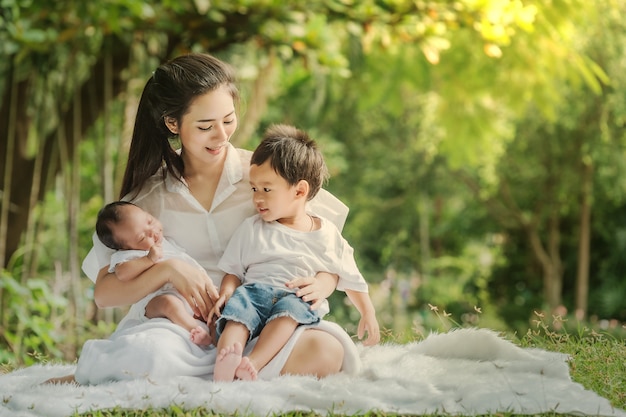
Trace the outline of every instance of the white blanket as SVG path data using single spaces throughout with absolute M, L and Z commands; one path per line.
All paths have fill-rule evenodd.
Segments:
M 35 365 L 0 376 L 0 416 L 25 417 L 41 416 L 54 417 L 118 407 L 125 409 L 165 408 L 174 404 L 184 408 L 204 407 L 220 414 L 242 413 L 263 416 L 297 410 L 314 412 L 324 415 L 332 413 L 353 415 L 373 411 L 402 414 L 420 414 L 443 413 L 454 415 L 470 415 L 506 412 L 525 414 L 552 412 L 566 414 L 626 417 L 626 412 L 613 408 L 607 400 L 570 379 L 567 355 L 538 349 L 523 349 L 499 337 L 494 332 L 483 329 L 463 329 L 430 336 L 423 341 L 403 345 L 390 344 L 367 348 L 358 347 L 363 362 L 361 371 L 357 375 L 339 374 L 322 379 L 302 376 L 283 376 L 270 381 L 214 383 L 191 377 L 160 379 L 143 378 L 94 386 L 58 385 L 40 385 L 47 378 L 73 373 L 74 365 Z

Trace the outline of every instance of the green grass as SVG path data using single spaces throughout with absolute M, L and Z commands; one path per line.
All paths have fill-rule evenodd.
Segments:
M 549 326 L 544 321 L 544 317 L 537 314 L 539 319 L 535 323 L 535 328 L 530 330 L 522 337 L 504 334 L 504 337 L 523 347 L 534 347 L 569 354 L 572 358 L 569 363 L 572 379 L 610 401 L 613 406 L 626 410 L 626 340 L 581 326 L 572 331 L 564 330 L 563 320 L 557 316 Z M 174 406 L 168 409 L 123 410 L 119 409 L 78 414 L 75 416 L 92 417 L 209 417 L 220 415 L 204 408 L 184 410 Z M 288 417 L 318 417 L 315 413 L 294 412 L 280 415 Z M 363 415 L 387 417 L 394 416 L 394 414 L 371 412 Z M 512 417 L 518 415 L 507 413 L 489 414 L 494 417 Z M 543 417 L 550 416 L 555 417 L 564 415 L 555 413 L 547 413 L 536 415 Z
M 570 367 L 571 378 L 585 387 L 608 399 L 614 407 L 626 410 L 626 340 L 609 334 L 580 326 L 574 334 L 564 331 L 553 331 L 541 321 L 537 321 L 537 330 L 530 330 L 520 342 L 521 346 L 542 348 L 548 350 L 566 353 L 571 356 Z

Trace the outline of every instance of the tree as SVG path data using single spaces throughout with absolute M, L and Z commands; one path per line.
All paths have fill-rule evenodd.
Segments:
M 579 162 L 580 182 L 580 224 L 579 255 L 576 278 L 574 305 L 577 317 L 585 317 L 588 312 L 591 260 L 590 250 L 592 237 L 592 214 L 599 194 L 606 195 L 618 204 L 626 196 L 624 187 L 614 187 L 625 174 L 621 163 L 615 163 L 613 155 L 619 154 L 625 145 L 626 130 L 623 121 L 626 116 L 626 109 L 623 104 L 626 99 L 623 88 L 625 81 L 622 67 L 626 50 L 623 45 L 626 28 L 622 16 L 626 9 L 626 3 L 622 1 L 604 1 L 598 3 L 598 24 L 585 27 L 582 37 L 587 40 L 583 45 L 589 55 L 608 75 L 609 83 L 603 88 L 601 96 L 594 100 L 590 100 L 584 90 L 580 95 L 574 96 L 574 100 L 583 104 L 584 108 L 579 135 L 586 139 L 581 149 Z M 607 165 L 614 167 L 610 179 L 603 175 L 599 179 L 598 168 Z
M 360 50 L 346 52 L 352 57 L 350 70 L 355 74 L 327 103 L 342 101 L 341 110 L 329 105 L 307 107 L 308 114 L 316 113 L 310 109 L 329 109 L 310 123 L 309 129 L 327 128 L 325 134 L 338 136 L 346 154 L 357 155 L 348 175 L 352 180 L 341 195 L 357 195 L 361 183 L 363 198 L 354 196 L 360 203 L 351 202 L 354 218 L 362 217 L 355 228 L 356 240 L 372 265 L 385 264 L 391 260 L 380 256 L 386 254 L 410 267 L 424 270 L 426 264 L 418 262 L 417 253 L 430 253 L 415 233 L 420 227 L 414 225 L 416 209 L 428 197 L 407 191 L 428 188 L 425 164 L 415 161 L 443 160 L 464 179 L 469 187 L 505 230 L 521 230 L 542 275 L 544 299 L 552 308 L 561 304 L 563 290 L 562 213 L 580 208 L 569 197 L 581 193 L 581 231 L 588 230 L 589 175 L 584 149 L 589 145 L 576 132 L 601 118 L 597 112 L 577 109 L 573 116 L 568 106 L 571 99 L 565 91 L 583 91 L 597 108 L 608 79 L 605 69 L 584 55 L 589 51 L 581 47 L 581 39 L 588 39 L 582 28 L 602 26 L 595 19 L 606 12 L 595 6 L 574 10 L 575 3 L 564 2 L 526 11 L 537 11 L 532 34 L 523 32 L 498 43 L 487 42 L 481 54 L 471 47 L 485 41 L 486 35 L 461 27 L 447 35 L 448 48 L 434 56 L 425 53 L 421 56 L 408 46 L 395 44 L 388 48 L 371 48 L 367 57 L 359 57 Z M 583 245 L 590 237 L 581 235 L 579 257 L 583 265 L 590 250 Z M 300 89 L 294 96 L 324 96 L 319 90 Z M 339 123 L 323 126 L 330 119 L 350 120 L 351 124 L 342 130 Z M 536 148 L 538 158 L 527 158 L 522 149 Z M 562 142 L 547 146 L 543 143 L 554 136 L 562 137 Z M 520 175 L 522 161 L 532 167 Z M 388 156 L 387 148 L 399 151 L 400 155 Z M 302 110 L 293 120 L 307 120 Z M 395 212 L 393 207 L 407 209 L 411 214 Z M 534 198 L 528 195 L 529 190 L 542 192 Z M 332 96 L 332 87 L 321 88 Z M 542 47 L 555 53 L 542 54 Z M 519 169 L 506 169 L 509 163 Z M 588 184 L 581 191 L 578 184 Z M 517 116 L 528 113 L 527 119 Z M 375 221 L 384 213 L 384 220 Z
M 60 151 L 65 149 L 69 158 L 75 151 L 74 146 L 98 118 L 111 100 L 127 87 L 129 61 L 137 57 L 132 45 L 143 44 L 146 52 L 158 61 L 188 50 L 203 50 L 218 54 L 229 50 L 233 45 L 254 44 L 262 53 L 263 60 L 277 52 L 282 60 L 299 59 L 315 71 L 325 68 L 345 69 L 346 62 L 336 35 L 345 31 L 361 38 L 365 50 L 381 44 L 392 51 L 397 45 L 416 43 L 431 64 L 439 62 L 442 51 L 449 47 L 457 30 L 474 32 L 478 43 L 464 46 L 474 50 L 485 48 L 492 54 L 523 32 L 533 30 L 535 18 L 542 10 L 540 3 L 527 7 L 516 1 L 478 3 L 467 1 L 452 3 L 443 0 L 424 2 L 377 2 L 372 0 L 349 4 L 334 0 L 307 2 L 269 3 L 263 0 L 218 2 L 196 1 L 146 3 L 142 1 L 120 0 L 109 2 L 105 9 L 94 3 L 65 1 L 50 4 L 42 0 L 31 2 L 29 8 L 22 8 L 17 0 L 3 1 L 0 34 L 4 59 L 0 66 L 3 81 L 0 128 L 7 140 L 0 149 L 2 180 L 4 195 L 0 219 L 0 264 L 5 265 L 18 246 L 34 203 L 40 200 L 48 186 L 46 182 L 60 167 Z M 572 0 L 559 3 L 559 7 L 574 7 L 579 3 Z M 545 11 L 554 12 L 553 6 L 547 6 Z M 568 51 L 567 45 L 556 50 Z
M 620 16 L 625 4 L 621 2 L 597 2 L 595 19 L 590 19 L 578 26 L 576 36 L 580 50 L 589 55 L 601 69 L 597 74 L 607 74 L 598 79 L 601 90 L 596 92 L 590 85 L 559 81 L 554 84 L 563 101 L 552 109 L 555 117 L 547 117 L 532 106 L 515 123 L 515 138 L 504 150 L 504 157 L 498 168 L 498 180 L 492 188 L 468 179 L 479 199 L 487 204 L 509 236 L 511 247 L 519 246 L 521 235 L 533 254 L 533 263 L 539 266 L 543 280 L 544 301 L 548 309 L 553 310 L 564 304 L 576 312 L 576 316 L 581 319 L 587 315 L 590 284 L 589 272 L 601 270 L 595 266 L 603 261 L 594 258 L 591 252 L 593 236 L 603 230 L 591 222 L 597 211 L 597 200 L 608 206 L 623 200 L 624 190 L 621 179 L 624 174 L 622 163 L 614 159 L 624 147 L 624 95 L 621 86 L 624 82 L 622 73 L 624 28 Z M 515 275 L 513 263 L 503 274 L 505 285 L 512 288 L 510 277 Z M 597 252 L 602 252 L 599 239 L 595 238 Z M 599 305 L 594 307 L 595 314 L 603 308 Z M 595 276 L 596 283 L 602 281 L 602 277 Z
M 457 172 L 496 221 L 491 227 L 464 229 L 465 242 L 489 231 L 495 236 L 505 233 L 512 245 L 525 244 L 524 259 L 526 288 L 534 287 L 533 278 L 538 275 L 544 302 L 553 309 L 570 300 L 573 270 L 584 280 L 590 263 L 591 212 L 594 184 L 590 149 L 607 149 L 595 143 L 603 134 L 599 126 L 620 117 L 605 109 L 607 85 L 618 80 L 595 52 L 607 49 L 585 44 L 591 38 L 604 45 L 606 40 L 587 31 L 601 30 L 619 44 L 619 35 L 606 33 L 606 21 L 596 20 L 601 16 L 620 16 L 614 6 L 596 4 L 580 13 L 550 15 L 551 9 L 537 19 L 536 31 L 545 34 L 518 35 L 500 49 L 501 56 L 496 60 L 490 44 L 483 55 L 470 47 L 482 41 L 474 32 L 459 29 L 452 34 L 450 47 L 439 55 L 437 66 L 407 45 L 371 49 L 363 56 L 359 47 L 349 48 L 351 79 L 339 81 L 297 78 L 290 94 L 278 97 L 277 102 L 289 102 L 289 109 L 280 108 L 280 116 L 305 124 L 328 143 L 332 161 L 337 159 L 341 186 L 331 180 L 331 187 L 347 198 L 352 211 L 348 232 L 368 268 L 396 267 L 428 271 L 429 246 L 438 237 L 416 223 L 435 225 L 436 214 L 422 220 L 420 208 L 429 200 L 441 202 L 442 181 L 432 186 L 437 171 L 434 161 L 444 161 Z M 571 45 L 566 60 L 561 53 L 540 55 L 537 43 L 553 50 L 556 41 Z M 577 308 L 584 312 L 588 294 L 581 283 Z M 445 236 L 448 250 L 458 255 L 449 236 Z M 501 301 L 510 305 L 515 295 L 506 294 Z M 567 68 L 567 62 L 575 63 L 576 72 Z M 612 154 L 620 149 L 610 146 Z M 306 97 L 299 103 L 294 97 Z M 572 270 L 572 260 L 579 264 Z

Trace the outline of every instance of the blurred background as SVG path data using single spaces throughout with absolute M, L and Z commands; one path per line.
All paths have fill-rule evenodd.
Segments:
M 253 150 L 267 124 L 286 121 L 310 132 L 323 149 L 332 175 L 327 187 L 352 209 L 343 233 L 355 250 L 357 261 L 369 283 L 383 331 L 391 340 L 408 340 L 455 326 L 481 326 L 520 335 L 532 330 L 538 317 L 575 332 L 583 328 L 624 338 L 626 329 L 626 0 L 430 0 L 97 0 L 1 0 L 0 5 L 0 364 L 26 364 L 51 359 L 74 360 L 86 339 L 108 337 L 125 311 L 121 309 L 98 310 L 93 303 L 93 285 L 79 267 L 90 247 L 96 213 L 103 204 L 117 198 L 139 94 L 154 69 L 165 60 L 191 51 L 212 53 L 236 67 L 243 99 L 235 145 Z M 339 292 L 331 296 L 331 318 L 354 334 L 359 314 Z

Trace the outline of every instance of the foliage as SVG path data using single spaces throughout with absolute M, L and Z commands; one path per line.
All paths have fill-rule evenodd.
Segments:
M 43 279 L 30 279 L 26 284 L 22 283 L 6 270 L 1 270 L 0 275 L 0 288 L 2 311 L 0 324 L 2 337 L 2 344 L 9 349 L 0 348 L 0 363 L 4 364 L 9 363 L 29 365 L 40 361 L 42 356 L 50 356 L 59 357 L 61 353 L 58 346 L 63 335 L 59 333 L 55 323 L 50 320 L 55 310 L 67 307 L 67 299 L 53 295 L 47 284 Z
M 576 166 L 582 158 L 592 158 L 598 168 L 594 196 L 593 312 L 603 317 L 624 315 L 621 279 L 624 261 L 615 248 L 624 246 L 624 231 L 618 220 L 623 213 L 623 127 L 623 55 L 619 14 L 624 2 L 610 2 L 609 13 L 600 13 L 596 3 L 579 0 L 541 1 L 378 1 L 320 0 L 311 2 L 254 0 L 220 1 L 193 0 L 156 2 L 112 0 L 105 6 L 91 2 L 2 0 L 0 24 L 0 90 L 7 91 L 8 70 L 15 69 L 14 83 L 24 88 L 27 140 L 19 141 L 29 163 L 37 152 L 68 152 L 56 132 L 60 126 L 85 125 L 80 151 L 80 216 L 76 233 L 68 236 L 69 215 L 66 170 L 45 172 L 53 188 L 39 207 L 17 205 L 21 211 L 33 209 L 42 226 L 36 240 L 40 263 L 34 276 L 56 276 L 61 281 L 46 280 L 54 294 L 85 305 L 85 313 L 69 320 L 73 309 L 67 309 L 64 323 L 76 323 L 78 334 L 68 343 L 80 346 L 82 339 L 107 332 L 90 324 L 97 320 L 89 293 L 91 283 L 83 282 L 69 290 L 72 259 L 66 253 L 73 242 L 81 259 L 89 248 L 95 212 L 110 195 L 104 183 L 118 183 L 135 96 L 155 64 L 175 54 L 203 50 L 223 56 L 237 68 L 250 106 L 241 118 L 251 120 L 253 133 L 276 121 L 290 122 L 306 129 L 321 143 L 334 176 L 328 187 L 352 208 L 345 233 L 368 280 L 376 290 L 383 327 L 393 332 L 435 326 L 428 305 L 439 305 L 448 314 L 463 315 L 462 324 L 475 323 L 474 306 L 482 305 L 482 321 L 499 328 L 495 305 L 511 325 L 527 325 L 526 311 L 542 303 L 538 269 L 519 228 L 495 216 L 457 175 L 462 170 L 476 181 L 478 197 L 497 197 L 502 184 L 509 183 L 525 215 L 540 203 L 558 200 L 565 230 L 576 231 Z M 91 77 L 108 62 L 116 69 L 105 82 L 121 83 L 116 100 L 98 95 L 102 79 Z M 80 109 L 108 112 L 94 122 L 73 117 L 69 110 L 81 88 L 89 93 Z M 605 105 L 597 130 L 587 131 L 575 124 L 600 102 Z M 335 295 L 333 315 L 348 327 L 357 322 L 353 309 Z M 567 277 L 575 266 L 575 234 L 563 239 Z M 540 191 L 542 183 L 561 180 L 557 195 Z M 558 160 L 552 177 L 545 176 L 547 154 Z M 254 120 L 255 105 L 271 98 L 266 112 Z M 241 139 L 240 145 L 253 147 L 259 133 Z M 20 307 L 15 301 L 2 307 L 6 317 Z M 574 154 L 573 136 L 584 142 L 579 155 Z M 613 16 L 610 25 L 597 24 L 599 16 Z M 114 165 L 113 175 L 104 169 L 105 159 Z M 259 83 L 267 89 L 267 96 L 259 93 Z M 568 283 L 564 300 L 572 299 Z M 23 251 L 12 258 L 19 265 Z M 587 43 L 596 38 L 604 47 Z
M 578 36 L 583 40 L 579 43 L 603 69 L 611 81 L 597 96 L 590 87 L 563 83 L 556 84 L 564 101 L 554 108 L 555 119 L 546 119 L 532 106 L 518 116 L 515 123 L 515 138 L 507 147 L 497 170 L 498 187 L 481 186 L 483 197 L 490 193 L 504 211 L 493 217 L 502 225 L 507 238 L 503 249 L 507 263 L 494 273 L 492 289 L 495 299 L 500 299 L 503 313 L 512 325 L 524 310 L 541 307 L 543 301 L 539 295 L 542 289 L 541 272 L 537 261 L 529 261 L 526 251 L 529 246 L 524 221 L 537 223 L 545 242 L 551 213 L 557 213 L 562 239 L 558 249 L 563 259 L 563 304 L 570 311 L 575 310 L 574 297 L 579 256 L 580 228 L 580 197 L 582 193 L 582 165 L 590 165 L 593 170 L 593 205 L 590 271 L 591 286 L 589 312 L 592 316 L 609 317 L 626 320 L 624 313 L 623 259 L 618 255 L 623 244 L 623 229 L 618 219 L 623 210 L 623 202 L 626 195 L 624 156 L 625 139 L 624 84 L 624 73 L 620 66 L 624 59 L 624 24 L 616 10 L 610 8 L 608 3 L 598 2 L 600 24 L 581 27 Z M 523 219 L 517 225 L 515 218 Z
M 606 68 L 589 61 L 589 66 L 579 73 L 563 64 L 565 55 L 578 65 L 586 60 L 577 28 L 595 28 L 600 8 L 584 12 L 572 2 L 559 2 L 536 10 L 532 34 L 522 31 L 499 45 L 488 44 L 478 52 L 485 39 L 463 25 L 445 33 L 449 44 L 438 57 L 435 67 L 420 47 L 413 48 L 401 42 L 382 43 L 363 52 L 353 43 L 345 44 L 352 77 L 344 79 L 314 77 L 301 73 L 290 82 L 289 76 L 283 78 L 290 89 L 276 99 L 275 111 L 267 115 L 301 122 L 325 144 L 336 174 L 328 187 L 343 198 L 352 209 L 345 236 L 353 243 L 362 266 L 372 281 L 379 281 L 389 268 L 408 274 L 414 272 L 428 280 L 427 297 L 445 287 L 433 266 L 451 257 L 454 263 L 464 266 L 444 280 L 457 291 L 476 260 L 462 255 L 466 248 L 490 239 L 503 247 L 495 250 L 508 256 L 509 243 L 523 258 L 521 268 L 513 271 L 505 266 L 514 260 L 506 258 L 497 268 L 506 272 L 499 286 L 482 285 L 502 308 L 510 308 L 512 299 L 524 303 L 515 312 L 542 303 L 542 284 L 535 285 L 537 275 L 542 276 L 528 247 L 521 253 L 519 238 L 525 239 L 525 219 L 541 208 L 529 222 L 541 224 L 536 232 L 547 241 L 546 216 L 556 207 L 569 214 L 567 226 L 576 221 L 577 202 L 571 198 L 579 184 L 576 148 L 578 142 L 567 139 L 575 135 L 550 125 L 588 119 L 581 111 L 560 110 L 587 101 L 568 98 L 564 91 L 583 92 L 588 98 L 600 93 L 608 81 Z M 556 54 L 536 55 L 538 46 L 552 47 L 556 41 L 573 46 Z M 458 182 L 459 167 L 477 181 L 468 189 Z M 499 214 L 492 203 L 477 205 L 495 195 L 503 209 Z M 514 193 L 512 201 L 520 210 L 507 210 L 506 191 Z M 521 280 L 514 286 L 508 278 L 517 272 Z M 573 287 L 566 281 L 567 296 L 571 298 Z M 560 185 L 556 194 L 552 195 L 557 180 Z M 466 193 L 474 190 L 476 201 Z M 575 235 L 566 243 L 574 245 Z M 338 109 L 329 103 L 342 103 Z M 543 68 L 538 78 L 536 67 Z M 467 299 L 474 293 L 463 292 Z
M 50 360 L 54 358 L 74 359 L 85 340 L 92 338 L 108 337 L 115 328 L 115 323 L 105 323 L 96 319 L 91 283 L 83 279 L 79 289 L 72 289 L 68 271 L 62 267 L 68 257 L 67 206 L 62 189 L 57 189 L 46 194 L 45 200 L 35 208 L 34 214 L 41 224 L 34 247 L 23 247 L 21 251 L 14 254 L 10 264 L 11 269 L 3 271 L 0 282 L 2 325 L 4 338 L 0 340 L 0 363 L 30 364 Z M 92 162 L 85 165 L 84 191 L 91 189 L 90 198 L 83 203 L 79 228 L 81 260 L 90 248 L 94 225 L 93 219 L 102 205 L 102 197 L 93 192 L 94 186 L 88 182 L 100 177 L 89 171 L 98 167 L 97 156 L 93 148 L 94 140 L 81 147 L 81 160 Z M 33 251 L 39 271 L 27 272 L 23 262 L 25 251 Z M 75 319 L 76 305 L 88 306 L 83 309 L 85 315 Z
M 263 51 L 277 50 L 281 60 L 304 59 L 312 71 L 333 68 L 348 76 L 348 61 L 342 49 L 342 32 L 359 39 L 365 52 L 380 48 L 392 54 L 402 53 L 408 45 L 415 45 L 429 64 L 447 63 L 446 69 L 429 81 L 450 101 L 445 102 L 440 114 L 446 116 L 448 106 L 466 103 L 455 110 L 478 110 L 488 102 L 488 96 L 482 105 L 474 99 L 477 95 L 498 89 L 504 83 L 510 88 L 525 89 L 525 95 L 519 95 L 517 90 L 511 91 L 510 98 L 529 100 L 540 94 L 550 94 L 553 90 L 545 86 L 552 81 L 528 73 L 530 60 L 545 70 L 546 74 L 571 79 L 582 76 L 597 89 L 601 70 L 568 48 L 572 30 L 580 17 L 589 18 L 589 8 L 577 0 L 570 0 L 544 4 L 540 2 L 498 1 L 478 2 L 465 0 L 452 3 L 445 1 L 414 2 L 410 1 L 350 1 L 326 0 L 304 3 L 298 1 L 274 2 L 265 0 L 245 1 L 170 1 L 150 2 L 127 0 L 109 0 L 106 8 L 94 3 L 57 2 L 51 8 L 47 1 L 32 0 L 25 6 L 19 0 L 5 0 L 2 4 L 1 54 L 11 58 L 0 63 L 0 74 L 7 74 L 12 64 L 17 68 L 17 81 L 28 80 L 34 83 L 30 109 L 33 126 L 39 134 L 49 132 L 57 125 L 73 94 L 87 77 L 96 57 L 106 52 L 114 38 L 128 45 L 141 39 L 151 55 L 163 56 L 164 48 L 218 51 L 229 45 L 252 42 Z M 492 61 L 501 57 L 511 61 L 501 65 L 505 72 L 494 72 Z M 533 41 L 547 42 L 539 46 L 558 53 L 537 54 Z M 37 136 L 31 134 L 27 148 L 33 153 L 37 148 Z M 568 66 L 564 57 L 576 60 L 576 67 Z M 476 76 L 485 69 L 494 77 Z M 529 95 L 528 82 L 534 82 L 534 93 Z M 452 159 L 457 160 L 452 146 L 447 146 Z M 463 134 L 481 140 L 486 135 Z M 472 79 L 472 85 L 455 81 Z M 469 125 L 445 123 L 449 127 Z M 471 111 L 477 121 L 482 115 Z M 537 100 L 546 105 L 553 101 Z
M 609 318 L 614 318 L 622 320 L 626 317 L 626 286 L 624 280 L 624 271 L 626 271 L 626 260 L 623 255 L 626 250 L 626 229 L 622 221 L 626 213 L 626 208 L 623 204 L 605 203 L 601 195 L 595 202 L 596 216 L 594 220 L 594 228 L 596 235 L 591 245 L 595 248 L 593 254 L 594 275 L 598 277 L 597 281 L 590 295 L 590 305 L 594 306 L 594 312 L 598 317 Z

